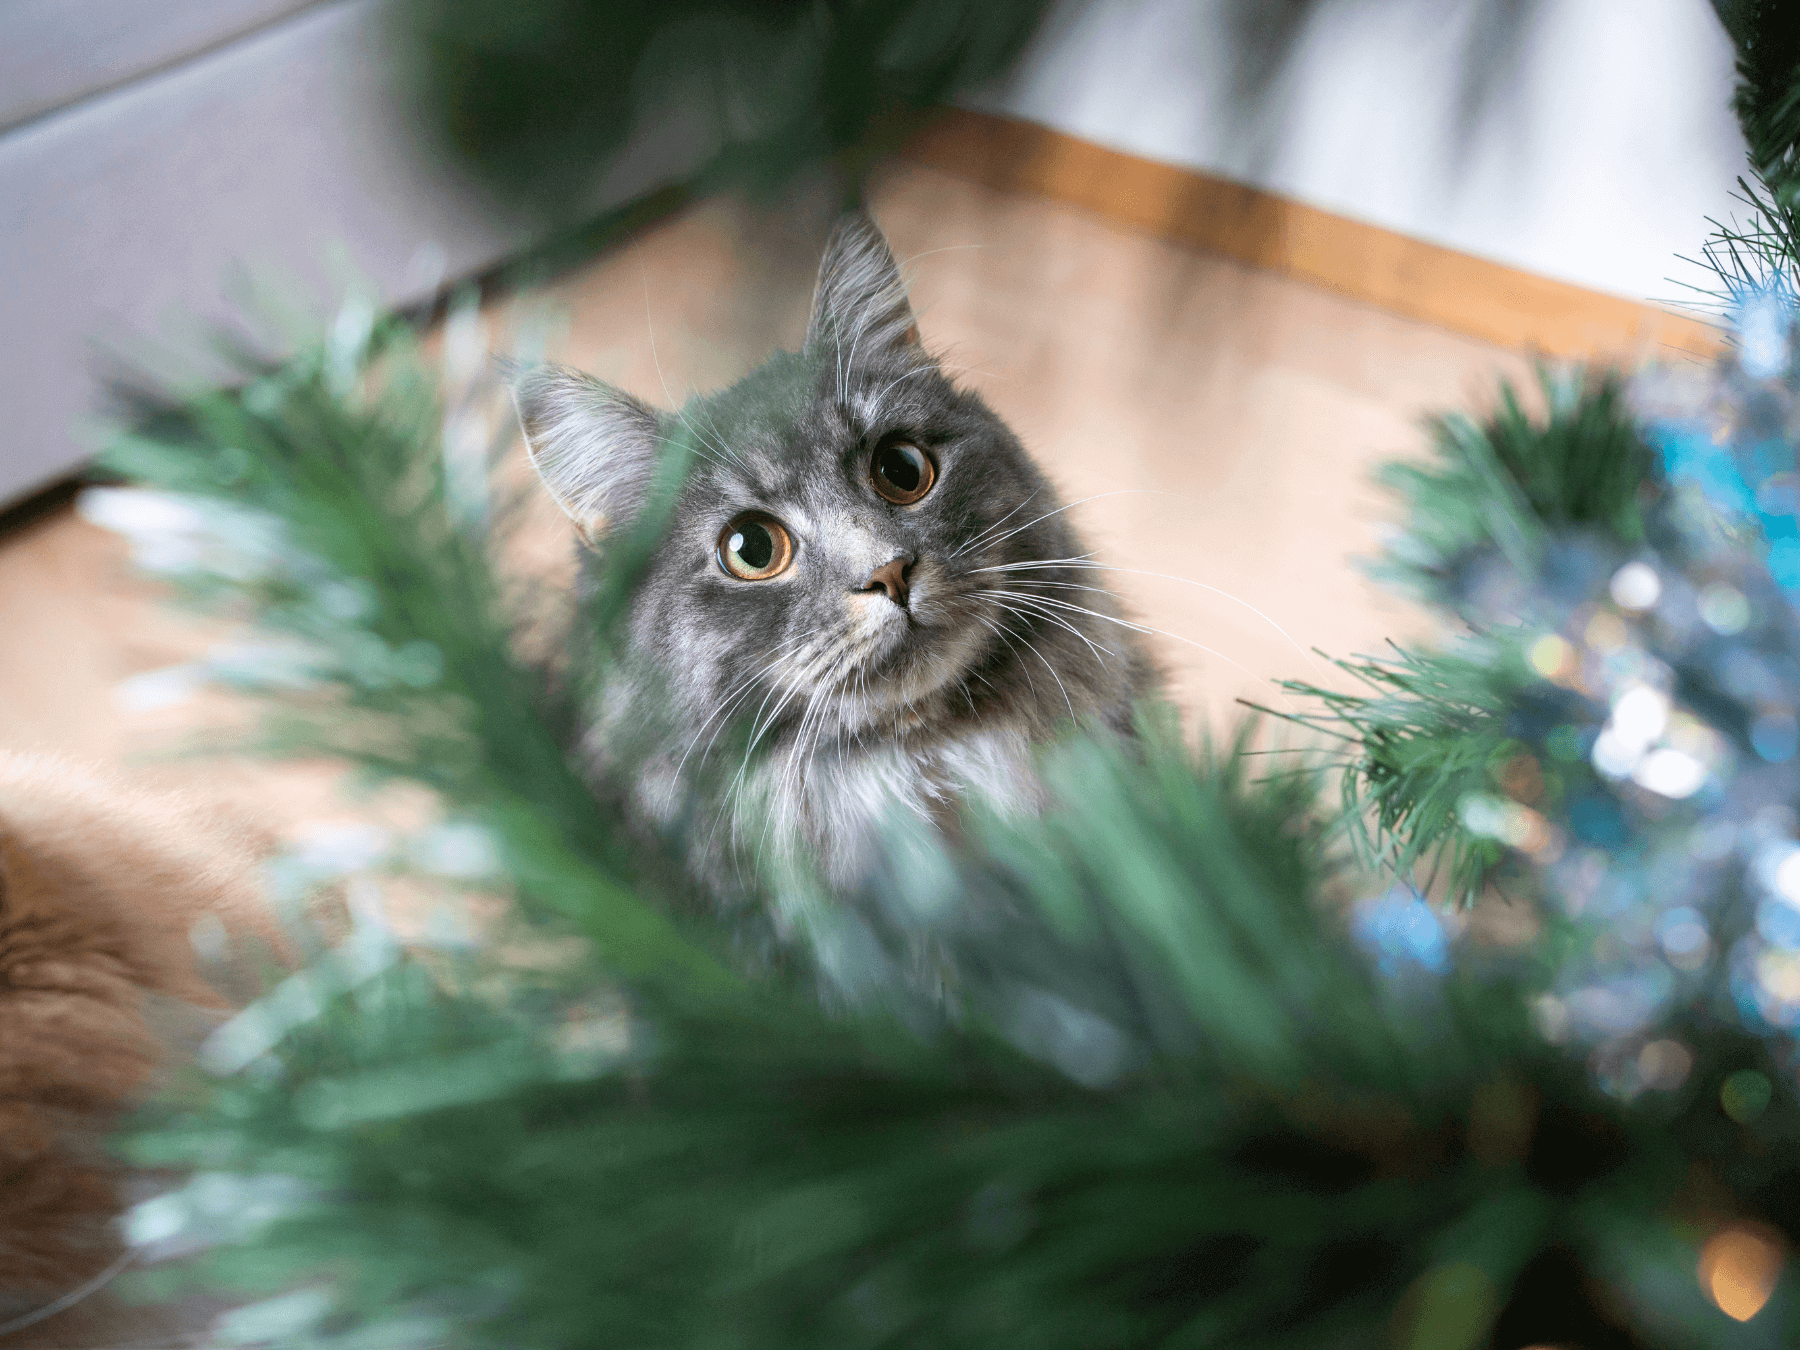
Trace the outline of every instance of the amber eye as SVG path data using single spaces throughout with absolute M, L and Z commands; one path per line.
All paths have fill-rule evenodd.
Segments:
M 735 577 L 748 581 L 767 580 L 787 570 L 793 555 L 792 539 L 785 527 L 771 516 L 758 512 L 746 512 L 734 518 L 721 532 L 718 543 L 718 559 L 722 568 Z
M 874 488 L 883 498 L 896 504 L 907 505 L 922 499 L 934 484 L 936 472 L 933 462 L 920 448 L 906 441 L 894 441 L 878 447 L 871 462 L 871 477 Z

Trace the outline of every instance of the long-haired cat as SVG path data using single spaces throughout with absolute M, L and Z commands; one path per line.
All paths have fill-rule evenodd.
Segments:
M 513 385 L 529 452 L 548 490 L 576 524 L 594 566 L 606 534 L 637 518 L 672 447 L 682 441 L 695 457 L 629 609 L 629 661 L 610 687 L 589 748 L 600 757 L 659 710 L 662 740 L 638 778 L 638 805 L 660 825 L 685 822 L 696 867 L 715 880 L 730 856 L 815 860 L 834 889 L 855 888 L 895 821 L 944 822 L 971 792 L 1006 810 L 1035 806 L 1034 749 L 1073 725 L 1130 735 L 1134 704 L 1155 689 L 1156 675 L 1111 595 L 1096 584 L 1063 503 L 1013 434 L 976 394 L 956 387 L 923 346 L 890 248 L 866 214 L 841 220 L 822 259 L 804 349 L 777 355 L 731 388 L 664 414 L 593 378 L 552 364 L 528 371 Z M 747 747 L 722 732 L 729 723 L 747 727 Z M 710 764 L 716 747 L 736 747 L 723 766 Z

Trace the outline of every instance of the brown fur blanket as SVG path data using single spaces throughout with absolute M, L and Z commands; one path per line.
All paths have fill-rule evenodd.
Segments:
M 220 998 L 199 979 L 189 934 L 202 918 L 212 914 L 228 929 L 265 929 L 256 877 L 266 840 L 174 798 L 147 794 L 58 760 L 0 752 L 0 1326 L 60 1297 L 105 1269 L 121 1249 L 112 1223 L 121 1205 L 122 1168 L 105 1151 L 106 1135 L 150 1082 L 162 1053 L 146 1019 L 146 1001 L 156 996 L 217 1007 Z

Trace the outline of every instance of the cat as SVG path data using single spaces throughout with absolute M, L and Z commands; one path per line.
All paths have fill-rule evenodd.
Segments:
M 780 353 L 730 388 L 666 414 L 594 378 L 551 363 L 516 374 L 512 385 L 529 456 L 548 492 L 576 526 L 589 572 L 598 567 L 607 537 L 637 519 L 678 440 L 693 454 L 664 534 L 637 584 L 627 622 L 631 650 L 588 739 L 596 763 L 660 701 L 666 738 L 637 770 L 637 807 L 659 826 L 686 823 L 693 867 L 716 883 L 748 857 L 816 862 L 828 887 L 851 891 L 865 878 L 897 821 L 945 827 L 972 793 L 1005 812 L 1040 808 L 1034 752 L 1072 727 L 1131 737 L 1136 705 L 1157 691 L 1160 677 L 1088 557 L 1055 490 L 1002 420 L 975 393 L 957 387 L 925 349 L 893 253 L 871 218 L 856 211 L 838 221 L 823 255 L 802 351 Z M 748 725 L 749 748 L 726 764 L 709 795 L 701 768 L 731 721 Z

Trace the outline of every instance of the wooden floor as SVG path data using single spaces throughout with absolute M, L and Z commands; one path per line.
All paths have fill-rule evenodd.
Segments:
M 1363 580 L 1355 561 L 1375 551 L 1389 507 L 1368 479 L 1380 461 L 1420 450 L 1420 419 L 1435 409 L 1484 406 L 1501 378 L 1528 374 L 1521 355 L 1148 237 L 1051 201 L 998 193 L 917 165 L 896 165 L 878 185 L 874 210 L 912 273 L 924 340 L 1009 420 L 1066 493 L 1102 560 L 1123 569 L 1112 578 L 1157 637 L 1175 694 L 1200 728 L 1225 728 L 1241 699 L 1278 700 L 1267 681 L 1319 673 L 1303 648 L 1350 654 L 1420 631 L 1421 621 Z M 229 710 L 214 696 L 154 709 L 118 692 L 123 679 L 189 659 L 221 635 L 170 613 L 128 567 L 123 545 L 65 510 L 0 540 L 0 744 L 107 762 L 234 802 L 263 801 L 282 818 L 330 813 L 329 773 L 165 760 L 187 732 Z M 708 203 L 543 289 L 491 305 L 485 343 L 507 351 L 517 331 L 548 333 L 548 348 L 661 404 L 728 382 L 801 333 L 823 214 Z M 545 548 L 559 550 L 557 518 L 545 515 Z

